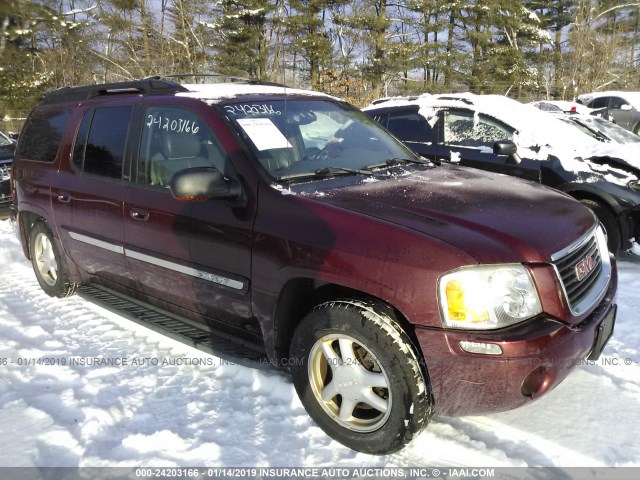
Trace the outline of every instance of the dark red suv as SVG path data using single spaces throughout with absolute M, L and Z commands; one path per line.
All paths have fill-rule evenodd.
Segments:
M 568 196 L 534 184 L 474 169 L 436 164 L 416 156 L 363 113 L 337 99 L 322 94 L 251 82 L 188 86 L 157 78 L 131 82 L 60 89 L 47 95 L 31 114 L 19 139 L 14 166 L 15 202 L 13 216 L 26 256 L 31 259 L 39 283 L 49 295 L 64 297 L 84 283 L 172 316 L 166 328 L 198 330 L 203 339 L 220 337 L 238 343 L 246 352 L 262 351 L 272 364 L 290 368 L 298 394 L 310 415 L 329 435 L 351 448 L 375 454 L 399 450 L 427 425 L 433 414 L 458 415 L 500 411 L 525 404 L 554 388 L 580 360 L 597 358 L 612 332 L 615 317 L 616 269 L 593 213 Z

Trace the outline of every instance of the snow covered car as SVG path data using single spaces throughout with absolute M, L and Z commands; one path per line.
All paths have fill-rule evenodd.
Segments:
M 9 217 L 12 201 L 10 185 L 10 171 L 13 159 L 16 144 L 9 136 L 0 131 L 0 220 Z
M 530 102 L 531 105 L 543 111 L 557 113 L 571 113 L 573 112 L 585 115 L 589 115 L 598 110 L 591 109 L 581 104 L 576 102 L 557 100 L 545 100 L 541 101 Z
M 198 349 L 221 340 L 247 355 L 262 355 L 274 366 L 289 367 L 300 399 L 312 418 L 332 437 L 355 450 L 379 454 L 399 450 L 427 425 L 434 414 L 459 415 L 505 410 L 530 403 L 557 386 L 582 359 L 597 359 L 612 332 L 616 316 L 617 266 L 607 251 L 604 234 L 593 214 L 580 203 L 551 189 L 473 169 L 424 161 L 360 111 L 335 98 L 318 93 L 253 82 L 185 85 L 157 78 L 123 83 L 65 88 L 47 94 L 30 115 L 20 137 L 14 164 L 15 202 L 13 222 L 42 290 L 58 298 L 73 294 L 81 284 L 145 312 L 144 321 L 173 335 L 186 335 Z
M 458 162 L 462 165 L 519 177 L 555 188 L 569 194 L 593 210 L 606 230 L 610 250 L 616 254 L 640 253 L 640 145 L 603 143 L 539 109 L 502 96 L 464 93 L 391 98 L 376 100 L 364 111 L 389 130 L 415 152 L 429 159 Z
M 613 119 L 615 123 L 640 136 L 640 92 L 604 91 L 579 95 L 578 101 L 588 107 L 594 109 L 605 109 L 607 115 Z

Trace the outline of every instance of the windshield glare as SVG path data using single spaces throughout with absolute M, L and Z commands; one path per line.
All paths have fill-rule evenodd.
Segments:
M 593 117 L 592 119 L 588 119 L 587 122 L 592 124 L 615 142 L 620 143 L 640 143 L 640 136 L 636 135 L 620 126 L 609 121 L 598 117 Z
M 362 169 L 375 165 L 384 165 L 387 160 L 397 158 L 417 158 L 413 153 L 362 112 L 344 103 L 329 100 L 305 99 L 287 99 L 256 102 L 241 102 L 223 105 L 221 109 L 253 147 L 260 163 L 274 179 L 279 179 L 310 175 L 325 168 Z
M 8 145 L 14 142 L 13 141 L 12 139 L 11 139 L 2 132 L 0 132 L 0 146 Z

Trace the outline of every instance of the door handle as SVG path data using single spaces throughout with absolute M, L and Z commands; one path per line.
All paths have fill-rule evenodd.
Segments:
M 65 192 L 61 192 L 57 194 L 57 200 L 63 203 L 69 203 L 71 198 L 71 194 Z
M 147 221 L 149 218 L 149 214 L 147 210 L 140 208 L 132 208 L 129 212 L 131 218 L 135 220 L 142 221 Z

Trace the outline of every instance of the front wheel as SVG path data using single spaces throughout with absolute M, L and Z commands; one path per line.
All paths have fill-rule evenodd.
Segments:
M 298 394 L 309 415 L 327 434 L 349 448 L 371 454 L 387 454 L 399 450 L 412 440 L 428 423 L 434 413 L 429 382 L 421 370 L 418 359 L 406 334 L 385 308 L 374 303 L 357 300 L 340 300 L 325 303 L 317 307 L 297 327 L 292 340 L 290 352 L 295 361 L 292 369 L 293 379 Z
M 63 266 L 53 235 L 44 221 L 37 221 L 33 226 L 30 236 L 30 252 L 33 268 L 37 279 L 41 287 L 49 296 L 63 298 L 71 295 L 75 293 L 77 286 L 78 285 L 69 281 Z

